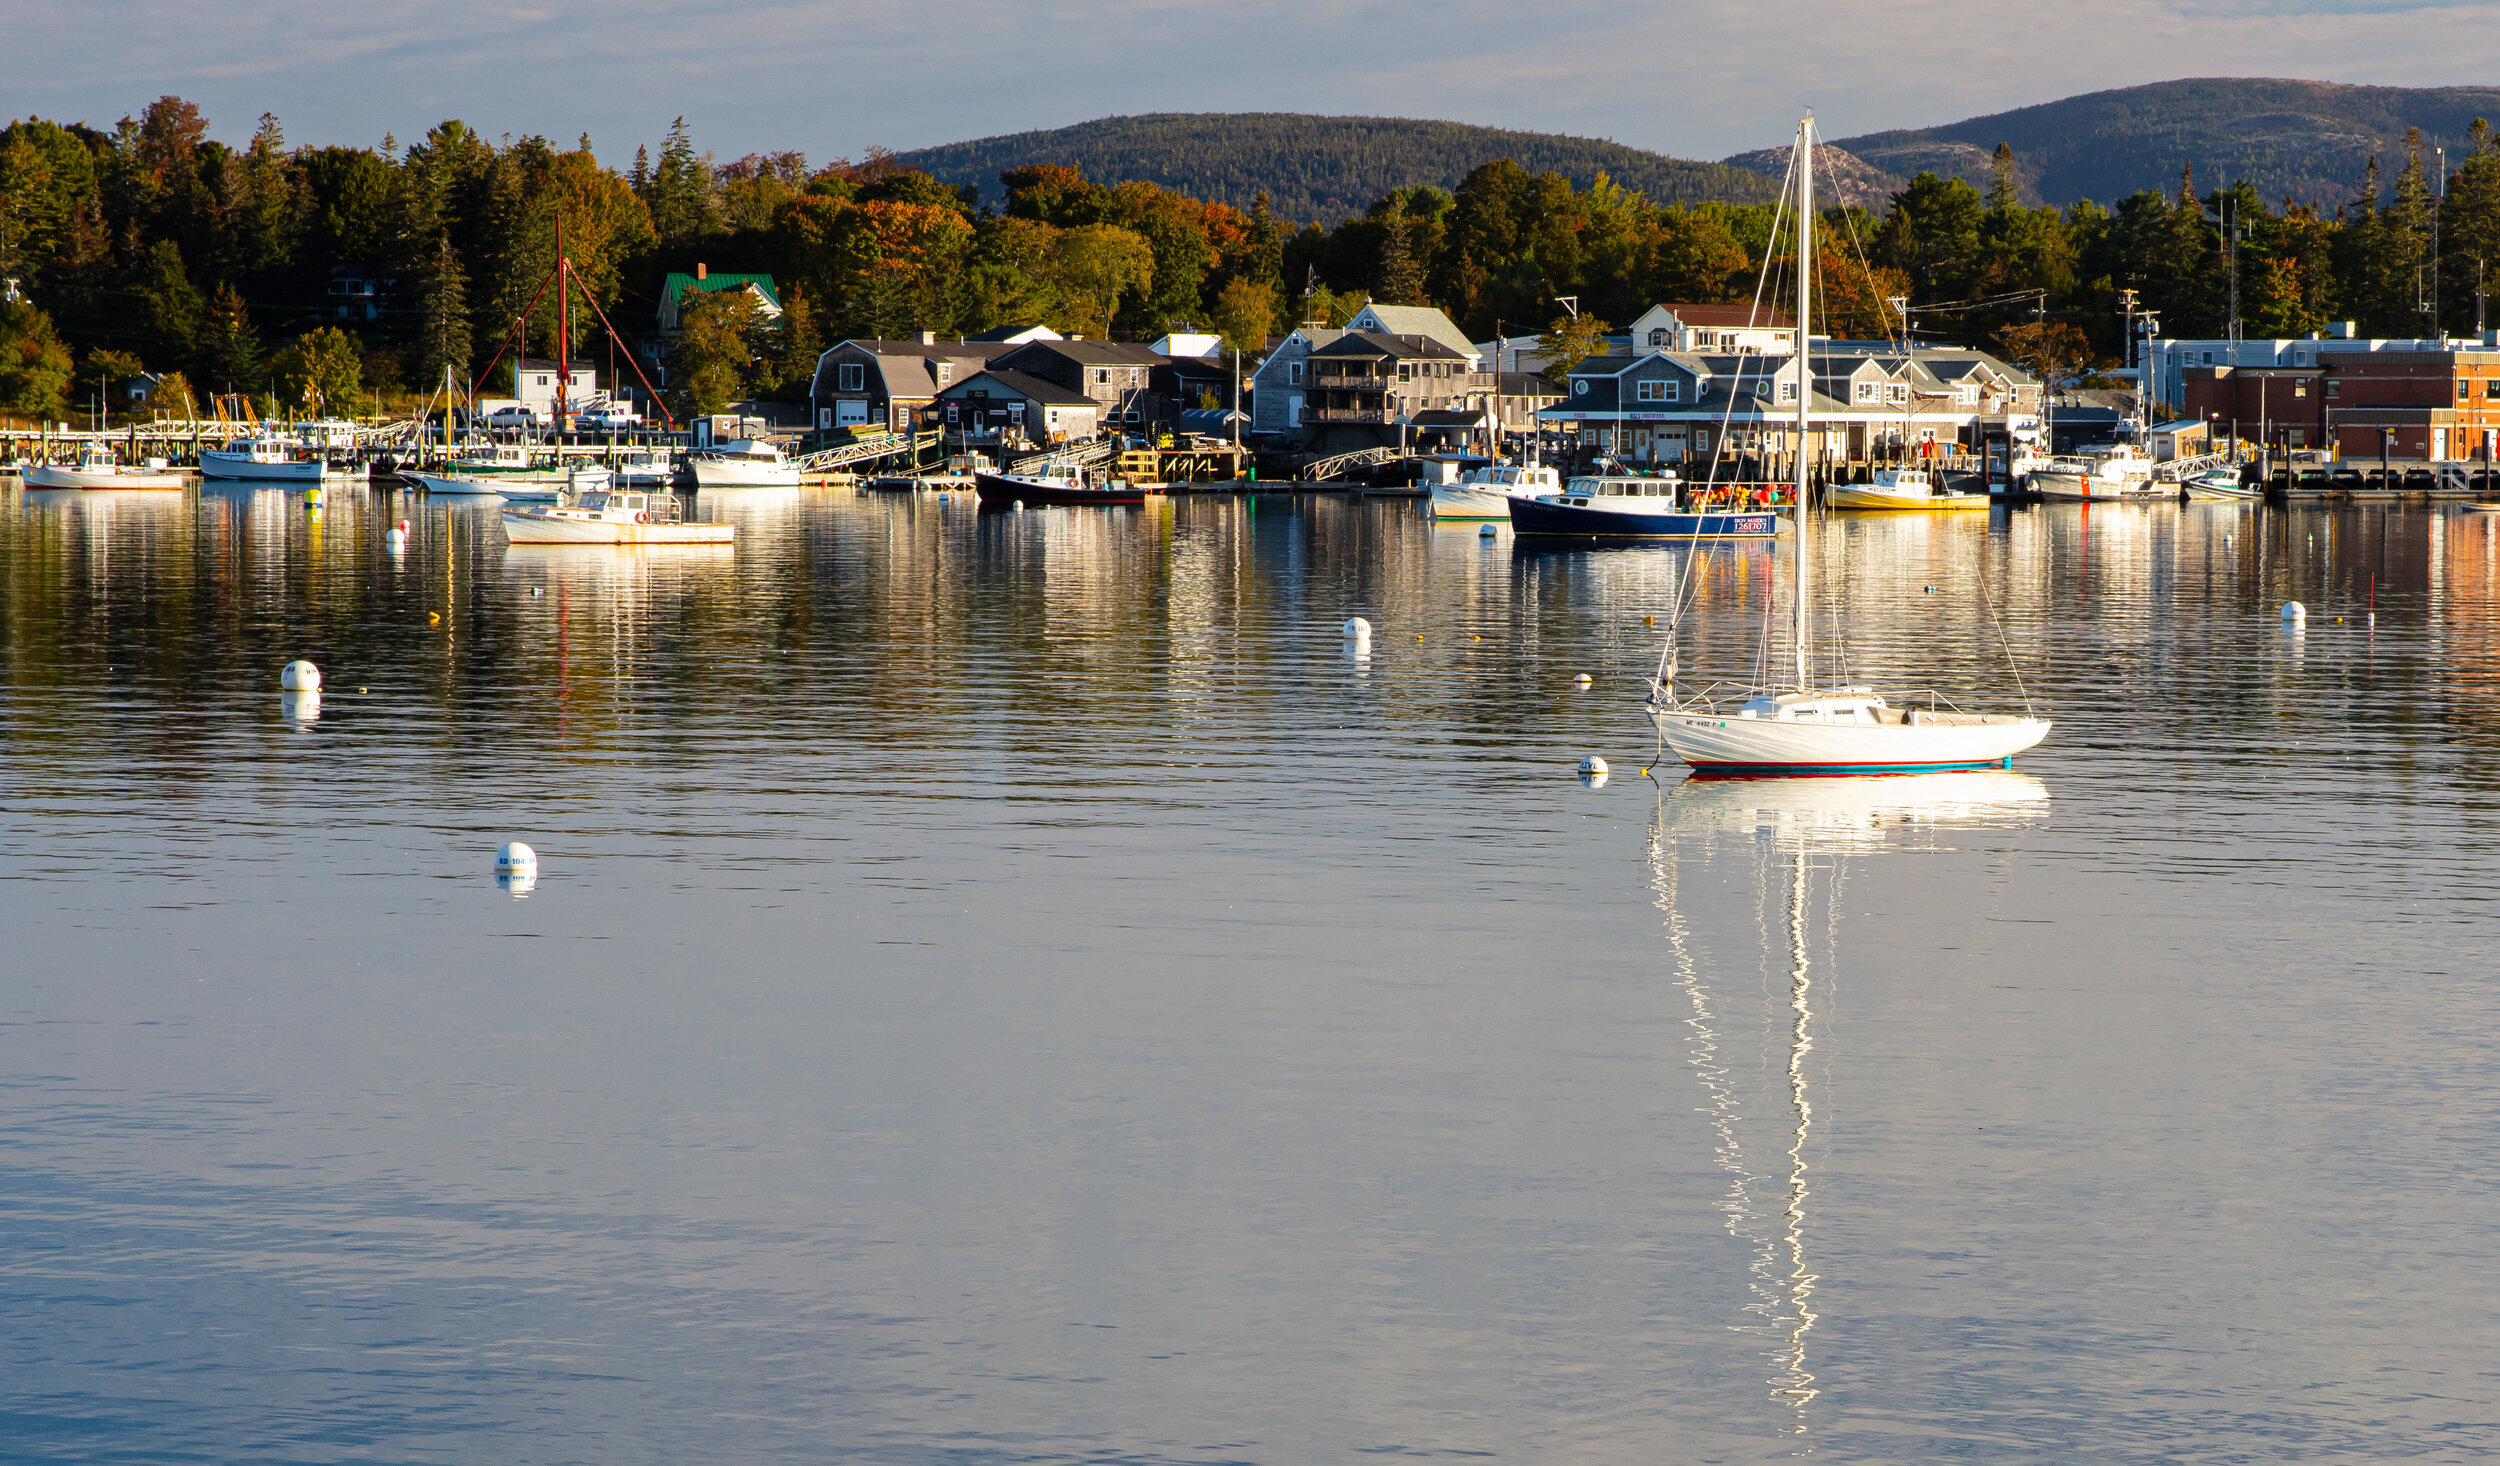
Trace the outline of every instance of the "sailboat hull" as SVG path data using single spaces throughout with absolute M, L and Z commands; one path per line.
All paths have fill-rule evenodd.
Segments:
M 1660 713 L 1658 723 L 1666 745 L 1699 776 L 1815 776 L 1919 773 L 2009 767 L 2013 758 L 2041 742 L 2051 729 L 2050 721 L 2025 716 L 1934 714 L 1912 711 L 1901 724 L 1835 725 L 1742 718 L 1736 715 L 1677 711 Z

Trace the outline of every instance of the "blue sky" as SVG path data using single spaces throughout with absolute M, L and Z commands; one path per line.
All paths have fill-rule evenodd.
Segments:
M 2087 91 L 2187 75 L 2289 76 L 2402 85 L 2488 84 L 2500 79 L 2500 6 L 2372 0 L 2096 0 L 2089 4 L 1723 0 L 1445 0 L 1429 5 L 1363 0 L 841 0 L 697 0 L 437 0 L 421 5 L 230 0 L 212 9 L 160 0 L 12 0 L 0 62 L 0 112 L 107 124 L 169 91 L 201 104 L 219 137 L 240 141 L 263 110 L 277 113 L 291 142 L 376 142 L 456 115 L 490 134 L 540 132 L 567 141 L 586 131 L 601 153 L 621 161 L 684 114 L 699 144 L 721 156 L 794 147 L 819 160 L 1141 112 L 1274 110 L 1430 117 L 1599 136 L 1690 157 L 1784 143 L 1799 107 L 1812 106 L 1830 136 L 1943 122 Z

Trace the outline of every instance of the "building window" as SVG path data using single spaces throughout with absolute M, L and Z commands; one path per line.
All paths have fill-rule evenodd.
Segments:
M 2214 359 L 2214 353 L 2210 351 L 2206 351 L 2201 354 L 2201 364 L 2209 365 L 2213 363 Z
M 1303 363 L 1298 360 L 1289 364 L 1288 371 L 1288 385 L 1300 386 L 1303 382 Z
M 2333 380 L 2327 380 L 2324 385 L 2324 394 L 2327 399 L 2338 399 L 2340 395 L 2340 382 Z
M 1663 328 L 1654 328 L 1649 332 L 1648 343 L 1652 348 L 1664 348 L 1668 343 L 1670 338 L 1667 330 Z
M 1789 403 L 1793 404 L 1796 400 L 1796 383 L 1789 381 L 1781 381 L 1779 385 L 1779 400 L 1784 403 Z
M 1719 334 L 1718 343 L 1722 350 L 1734 350 L 1738 344 L 1738 337 L 1734 332 Z
M 1572 384 L 1572 390 L 1575 395 L 1586 395 L 1589 389 L 1589 382 L 1584 379 L 1575 379 Z
M 1111 380 L 1109 369 L 1099 369 L 1094 373 L 1096 385 L 1109 385 Z
M 1909 389 L 1906 384 L 1893 384 L 1889 390 L 1889 400 L 1895 404 L 1906 404 L 1909 400 Z
M 940 361 L 936 365 L 936 380 L 941 385 L 949 384 L 952 378 L 953 366 L 951 362 Z
M 851 362 L 838 364 L 838 390 L 847 391 L 857 391 L 864 390 L 864 363 Z
M 1863 403 L 1871 403 L 1881 401 L 1881 387 L 1879 383 L 1861 382 L 1856 385 L 1856 401 Z
M 2495 377 L 2485 381 L 2485 395 L 2488 400 L 2500 400 L 2500 377 Z
M 2307 394 L 2307 382 L 2295 381 L 2293 385 L 2293 397 L 2298 398 L 2305 398 Z
M 1680 383 L 1660 380 L 1642 380 L 1635 383 L 1635 400 L 1643 402 L 1674 402 L 1680 400 Z

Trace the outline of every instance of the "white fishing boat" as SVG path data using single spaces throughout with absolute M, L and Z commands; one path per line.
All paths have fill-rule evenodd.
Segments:
M 614 466 L 615 483 L 621 487 L 650 489 L 672 487 L 676 479 L 676 466 L 666 450 L 650 450 L 623 455 Z
M 1987 509 L 1991 498 L 1986 492 L 1959 493 L 1948 490 L 1934 474 L 1918 468 L 1884 468 L 1876 470 L 1868 483 L 1825 485 L 1824 501 L 1828 507 L 1869 510 L 1950 510 Z
M 739 439 L 688 455 L 690 465 L 697 489 L 800 487 L 804 483 L 801 471 L 791 465 L 777 446 L 765 440 Z
M 219 449 L 204 449 L 200 454 L 200 471 L 205 478 L 241 481 L 270 481 L 290 483 L 318 483 L 325 475 L 327 467 L 322 458 L 292 438 L 266 433 L 236 440 Z
M 575 501 L 546 506 L 506 507 L 500 517 L 507 539 L 514 544 L 711 545 L 730 544 L 735 538 L 732 524 L 684 521 L 675 496 L 629 489 L 586 492 Z
M 1549 467 L 1496 464 L 1466 471 L 1456 483 L 1431 486 L 1430 509 L 1435 518 L 1462 521 L 1508 522 L 1511 517 L 1512 500 L 1561 493 L 1562 485 L 1557 471 Z
M 2031 491 L 2043 500 L 2053 502 L 2100 502 L 2153 493 L 2154 463 L 2133 443 L 2111 443 L 2088 448 L 2079 454 L 2055 457 L 2033 469 L 2030 476 Z
M 2040 743 L 2051 723 L 2031 715 L 1976 713 L 1946 707 L 1931 693 L 1928 708 L 1891 706 L 1868 685 L 1818 685 L 1815 679 L 1810 594 L 1814 516 L 1806 501 L 1812 454 L 1800 450 L 1796 459 L 1798 507 L 1788 614 L 1794 676 L 1786 686 L 1748 689 L 1743 697 L 1681 696 L 1675 684 L 1676 639 L 1672 627 L 1646 705 L 1662 744 L 1700 775 L 1740 776 L 1853 775 L 2009 767 L 2014 756 Z M 1798 321 L 1811 321 L 1813 269 L 1813 123 L 1807 118 L 1798 128 L 1792 163 L 1796 184 Z M 1800 394 L 1796 426 L 1800 446 L 1810 442 L 1810 394 Z
M 186 486 L 182 472 L 165 467 L 160 459 L 154 466 L 122 466 L 107 449 L 92 444 L 85 447 L 72 465 L 29 465 L 23 471 L 24 485 L 31 490 L 73 489 L 78 490 L 180 490 Z
M 2183 497 L 2193 501 L 2250 501 L 2263 499 L 2263 489 L 2244 483 L 2241 469 L 2234 465 L 2220 465 L 2189 476 L 2180 481 L 2179 488 Z

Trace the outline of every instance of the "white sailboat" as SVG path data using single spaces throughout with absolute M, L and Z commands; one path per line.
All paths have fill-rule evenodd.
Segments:
M 2012 758 L 2045 739 L 2051 724 L 2035 716 L 1892 707 L 1868 685 L 1817 686 L 1813 676 L 1809 597 L 1814 518 L 1810 505 L 1810 394 L 1800 393 L 1797 418 L 1796 521 L 1790 614 L 1794 676 L 1784 688 L 1763 687 L 1732 708 L 1706 695 L 1686 700 L 1674 684 L 1674 631 L 1663 654 L 1647 707 L 1663 745 L 1699 774 L 1748 776 L 1845 775 L 2010 767 Z M 1810 331 L 1813 271 L 1813 124 L 1810 118 L 1800 123 L 1795 147 L 1798 319 L 1801 331 Z

